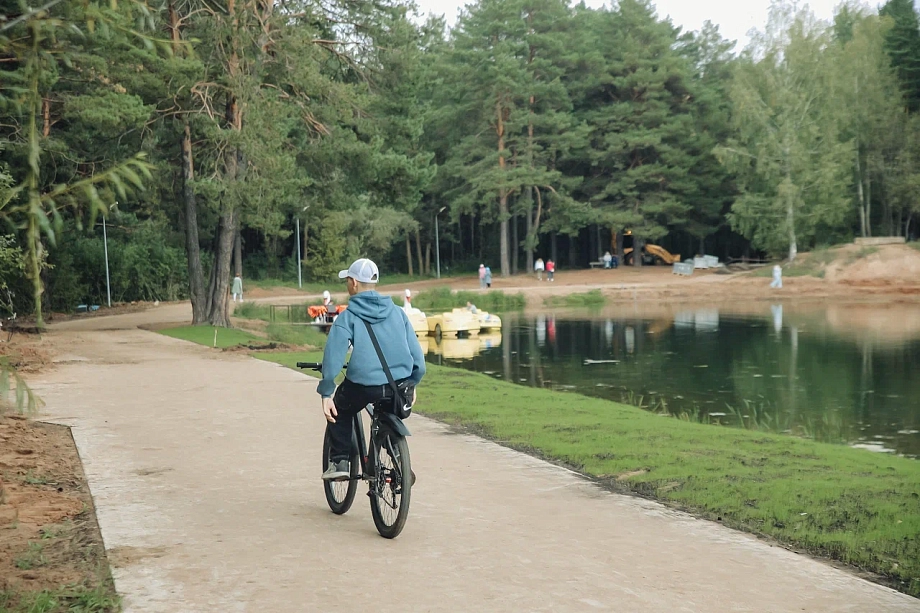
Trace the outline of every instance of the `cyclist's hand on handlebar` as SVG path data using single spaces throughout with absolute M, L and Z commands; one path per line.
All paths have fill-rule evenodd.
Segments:
M 322 403 L 324 415 L 326 419 L 329 423 L 336 423 L 337 410 L 334 403 L 332 398 L 323 398 Z
M 415 406 L 417 398 L 417 388 L 414 388 L 413 391 L 413 395 L 411 405 L 414 406 Z

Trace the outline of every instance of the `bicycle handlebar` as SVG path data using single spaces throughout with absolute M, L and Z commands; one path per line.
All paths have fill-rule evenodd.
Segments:
M 311 369 L 318 372 L 322 372 L 322 363 L 318 362 L 297 362 L 295 367 L 302 369 Z M 347 363 L 341 368 L 343 369 L 347 368 Z

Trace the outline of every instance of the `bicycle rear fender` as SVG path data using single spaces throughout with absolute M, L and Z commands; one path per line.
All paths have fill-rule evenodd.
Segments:
M 380 411 L 378 418 L 379 422 L 399 435 L 405 437 L 412 435 L 405 425 L 404 422 L 394 415 Z

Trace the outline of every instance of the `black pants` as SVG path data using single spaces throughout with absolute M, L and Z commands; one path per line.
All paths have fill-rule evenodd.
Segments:
M 337 411 L 336 422 L 328 424 L 331 440 L 331 446 L 330 459 L 335 462 L 350 459 L 352 454 L 351 442 L 353 429 L 354 416 L 362 411 L 369 404 L 374 404 L 383 399 L 395 397 L 393 391 L 389 384 L 369 386 L 360 385 L 352 382 L 346 378 L 336 391 L 333 398 Z

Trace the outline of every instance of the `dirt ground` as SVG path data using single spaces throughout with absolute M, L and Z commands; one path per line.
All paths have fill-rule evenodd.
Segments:
M 719 303 L 743 301 L 851 302 L 920 303 L 920 251 L 908 245 L 890 245 L 869 249 L 849 244 L 835 250 L 837 259 L 825 268 L 823 278 L 812 276 L 785 277 L 783 289 L 774 290 L 769 287 L 770 279 L 753 275 L 754 270 L 730 269 L 696 270 L 691 277 L 675 276 L 669 266 L 622 267 L 610 270 L 597 269 L 559 270 L 553 282 L 539 281 L 531 274 L 520 274 L 505 278 L 494 275 L 492 289 L 526 293 L 529 307 L 541 307 L 546 296 L 600 290 L 612 302 L 648 301 L 655 302 L 679 300 L 684 303 Z M 384 270 L 380 291 L 398 296 L 407 288 L 417 292 L 437 287 L 448 286 L 456 290 L 481 291 L 476 275 L 427 280 L 388 286 Z M 261 301 L 285 302 L 311 295 L 286 287 L 253 290 L 247 297 Z M 341 296 L 345 292 L 341 284 L 330 283 L 330 291 Z
M 4 610 L 2 596 L 47 590 L 57 592 L 66 586 L 72 590 L 76 585 L 91 589 L 108 582 L 108 567 L 91 497 L 69 428 L 9 416 L 0 418 L 0 609 Z

